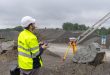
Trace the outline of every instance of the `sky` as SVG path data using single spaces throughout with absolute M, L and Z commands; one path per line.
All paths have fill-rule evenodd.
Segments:
M 74 23 L 85 24 L 87 26 L 91 26 L 101 18 L 109 12 L 110 12 L 110 0 L 0 0 L 0 29 L 5 28 L 12 28 L 21 25 L 21 21 L 22 17 L 26 16 L 30 16 L 36 19 L 36 26 L 39 28 L 45 28 L 43 27 L 52 28 L 61 28 L 63 24 L 63 23 L 68 22 Z M 102 25 L 105 27 L 110 27 L 110 20 L 107 21 L 107 22 Z

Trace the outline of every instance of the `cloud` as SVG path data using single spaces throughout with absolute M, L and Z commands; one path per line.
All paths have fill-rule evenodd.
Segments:
M 39 27 L 61 27 L 64 22 L 69 22 L 76 23 L 76 22 L 81 24 L 85 24 L 89 26 L 91 26 L 92 25 L 107 13 L 109 12 L 110 8 L 110 1 L 108 0 L 1 0 L 0 2 L 0 26 L 2 28 L 8 27 L 12 27 L 20 25 L 20 21 L 23 16 L 27 16 L 28 15 L 33 17 L 36 18 L 38 26 Z M 108 21 L 105 26 L 109 26 L 109 21 Z M 1 26 L 1 25 L 5 25 L 3 26 Z

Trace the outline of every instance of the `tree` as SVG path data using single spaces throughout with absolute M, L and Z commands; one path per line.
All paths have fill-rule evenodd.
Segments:
M 78 23 L 73 24 L 69 22 L 67 22 L 62 25 L 63 30 L 69 30 L 67 31 L 72 30 L 70 31 L 82 30 L 80 31 L 85 30 L 89 28 L 87 27 L 83 24 L 79 25 Z
M 74 23 L 76 24 L 73 24 L 73 30 L 78 30 L 78 26 L 79 27 L 78 23 Z
M 86 26 L 82 24 L 83 25 L 79 25 L 78 30 L 82 30 L 80 31 L 85 30 L 89 28 L 87 27 Z
M 101 27 L 100 31 L 99 29 L 99 34 L 102 35 L 107 35 L 108 33 L 107 29 L 105 27 Z
M 64 23 L 62 27 L 63 27 L 63 30 L 68 30 L 66 31 L 70 30 L 73 30 L 73 24 L 69 22 L 65 22 L 67 23 Z
M 108 28 L 107 31 L 108 34 L 110 34 L 110 28 Z

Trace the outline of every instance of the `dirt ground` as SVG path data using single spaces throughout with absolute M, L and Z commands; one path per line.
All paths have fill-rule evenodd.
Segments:
M 87 64 L 81 64 L 73 63 L 72 60 L 71 50 L 68 56 L 66 61 L 64 62 L 62 61 L 62 57 L 64 53 L 66 48 L 67 48 L 67 45 L 59 44 L 50 44 L 50 47 L 48 49 L 50 50 L 46 50 L 42 56 L 43 62 L 44 62 L 44 66 L 40 69 L 39 75 L 110 75 L 110 61 L 109 63 L 110 55 L 110 51 L 107 51 L 106 54 L 107 54 L 104 60 L 104 63 L 97 65 L 99 66 L 94 66 Z M 10 66 L 16 63 L 17 57 L 17 50 L 10 50 L 12 51 L 8 51 L 5 53 L 0 55 L 0 75 L 10 75 L 9 70 L 10 72 Z

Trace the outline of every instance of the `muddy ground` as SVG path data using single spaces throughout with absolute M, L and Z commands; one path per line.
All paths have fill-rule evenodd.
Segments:
M 64 50 L 66 48 L 66 45 L 55 44 L 51 44 L 49 49 L 52 49 L 50 50 L 45 51 L 43 55 L 42 56 L 42 60 L 43 58 L 44 65 L 40 70 L 39 75 L 110 75 L 110 61 L 109 63 L 110 55 L 110 51 L 107 51 L 106 60 L 105 58 L 103 63 L 98 65 L 99 66 L 95 66 L 87 64 L 80 64 L 74 63 L 72 62 L 72 58 L 71 54 L 68 55 L 67 60 L 63 62 L 62 60 L 62 56 L 63 56 L 65 50 Z M 0 75 L 11 75 L 9 74 L 10 68 L 10 66 L 16 63 L 17 57 L 17 50 L 14 49 L 14 50 L 7 51 L 6 54 L 4 51 L 4 53 L 0 55 Z M 63 51 L 55 50 L 56 48 L 57 50 L 57 46 L 59 48 L 63 47 L 64 49 L 62 49 Z M 52 50 L 53 48 L 53 52 Z

